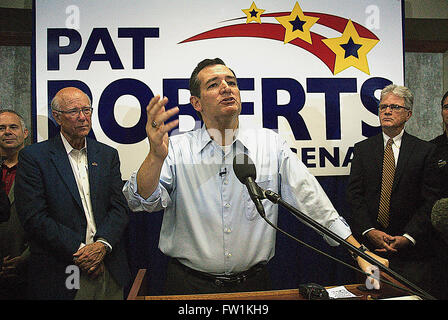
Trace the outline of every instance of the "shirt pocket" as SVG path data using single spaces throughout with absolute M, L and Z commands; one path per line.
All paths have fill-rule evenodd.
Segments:
M 251 221 L 256 219 L 261 218 L 261 217 L 258 212 L 254 203 L 251 198 L 247 189 L 244 193 L 245 215 L 248 220 Z M 271 177 L 268 178 L 261 181 L 256 181 L 257 185 L 261 188 L 265 190 L 274 190 L 273 188 L 272 181 Z M 266 215 L 269 215 L 268 208 L 268 207 L 272 207 L 271 206 L 268 199 L 265 199 L 261 200 L 262 204 L 265 209 L 266 213 Z

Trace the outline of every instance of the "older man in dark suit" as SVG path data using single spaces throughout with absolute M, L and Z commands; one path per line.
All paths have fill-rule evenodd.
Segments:
M 88 96 L 77 88 L 68 87 L 58 91 L 52 102 L 52 115 L 60 126 L 60 134 L 49 140 L 26 147 L 19 153 L 19 165 L 16 178 L 16 186 L 17 210 L 24 228 L 30 239 L 31 256 L 30 261 L 30 289 L 31 299 L 123 299 L 123 286 L 128 284 L 130 277 L 122 236 L 128 221 L 126 201 L 121 191 L 123 183 L 121 178 L 119 157 L 116 150 L 87 137 L 91 127 L 92 108 Z
M 437 178 L 433 159 L 434 145 L 409 134 L 404 130 L 405 124 L 412 116 L 413 96 L 410 90 L 404 86 L 390 85 L 382 90 L 379 107 L 379 117 L 382 129 L 382 133 L 355 144 L 354 153 L 347 192 L 347 198 L 352 210 L 352 229 L 366 240 L 366 245 L 390 260 L 390 268 L 429 292 L 431 283 L 430 274 L 431 262 L 434 255 L 431 243 L 432 229 L 430 218 L 431 209 L 438 196 Z

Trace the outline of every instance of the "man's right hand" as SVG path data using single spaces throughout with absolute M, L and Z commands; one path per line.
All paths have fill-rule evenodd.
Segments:
M 374 251 L 379 253 L 392 252 L 397 252 L 397 249 L 396 249 L 390 245 L 395 239 L 394 237 L 382 231 L 375 229 L 368 231 L 366 235 L 370 242 L 374 245 L 376 249 Z
M 151 99 L 147 107 L 147 118 L 146 131 L 150 146 L 150 151 L 140 167 L 137 174 L 137 192 L 145 199 L 149 197 L 154 191 L 157 188 L 163 163 L 168 154 L 169 141 L 168 132 L 177 126 L 179 122 L 177 119 L 167 123 L 165 123 L 168 119 L 180 112 L 178 106 L 167 111 L 165 110 L 165 106 L 169 100 L 165 97 L 161 100 L 159 95 L 158 95 Z
M 165 123 L 167 120 L 179 112 L 179 108 L 175 107 L 167 111 L 165 109 L 168 100 L 165 96 L 162 100 L 158 94 L 151 99 L 146 109 L 147 115 L 146 131 L 150 146 L 150 155 L 153 156 L 162 161 L 165 159 L 168 153 L 168 147 L 169 141 L 168 132 L 177 126 L 179 121 L 177 119 L 167 123 Z

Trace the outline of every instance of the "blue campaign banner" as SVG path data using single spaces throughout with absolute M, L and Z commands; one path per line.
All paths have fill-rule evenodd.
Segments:
M 280 133 L 315 176 L 336 176 L 349 174 L 353 144 L 380 131 L 377 109 L 379 90 L 391 82 L 404 84 L 403 53 L 402 1 L 398 0 L 311 0 L 289 1 L 267 0 L 226 2 L 210 0 L 159 0 L 141 1 L 41 0 L 34 3 L 35 21 L 33 52 L 33 117 L 36 141 L 45 140 L 57 132 L 49 107 L 53 95 L 61 88 L 69 85 L 81 88 L 90 96 L 94 110 L 91 136 L 119 150 L 123 178 L 127 179 L 141 164 L 149 149 L 144 127 L 146 122 L 145 108 L 151 97 L 158 94 L 169 97 L 169 107 L 180 106 L 179 127 L 170 134 L 176 134 L 194 129 L 201 125 L 189 101 L 188 80 L 196 64 L 204 58 L 221 57 L 238 77 L 243 105 L 240 123 L 245 128 L 270 128 Z

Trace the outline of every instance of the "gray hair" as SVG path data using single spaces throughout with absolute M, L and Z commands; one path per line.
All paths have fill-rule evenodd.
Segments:
M 6 113 L 6 112 L 14 114 L 18 117 L 22 127 L 22 131 L 24 131 L 26 129 L 26 125 L 23 117 L 18 113 L 14 110 L 12 109 L 0 109 L 0 114 Z
M 412 93 L 407 87 L 393 84 L 389 84 L 391 85 L 386 86 L 381 92 L 380 100 L 382 100 L 390 93 L 394 94 L 394 95 L 404 99 L 405 105 L 405 107 L 409 108 L 411 111 L 413 106 L 414 97 Z

